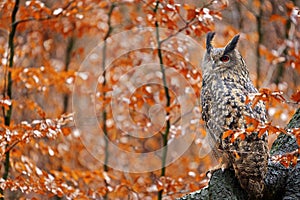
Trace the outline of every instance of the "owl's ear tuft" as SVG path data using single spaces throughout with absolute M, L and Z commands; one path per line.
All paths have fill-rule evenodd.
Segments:
M 236 35 L 225 48 L 223 55 L 224 55 L 232 51 L 236 48 L 240 35 Z
M 206 46 L 207 52 L 209 55 L 212 48 L 213 48 L 211 44 L 211 42 L 215 35 L 215 32 L 210 32 L 207 34 L 206 41 Z

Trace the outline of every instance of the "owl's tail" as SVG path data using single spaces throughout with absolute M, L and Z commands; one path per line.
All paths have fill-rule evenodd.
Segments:
M 249 142 L 245 140 L 239 143 L 237 150 L 234 154 L 230 154 L 234 157 L 233 164 L 235 174 L 239 181 L 242 188 L 248 192 L 250 199 L 258 199 L 262 198 L 263 194 L 264 186 L 264 180 L 267 173 L 268 159 L 268 148 L 266 140 L 258 140 Z

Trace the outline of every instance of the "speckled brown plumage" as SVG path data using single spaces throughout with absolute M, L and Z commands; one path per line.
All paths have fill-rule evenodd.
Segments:
M 248 135 L 243 140 L 238 138 L 233 142 L 228 138 L 222 139 L 223 133 L 228 130 L 246 129 L 249 125 L 245 120 L 245 115 L 258 120 L 262 123 L 266 123 L 266 113 L 264 104 L 261 102 L 257 103 L 252 109 L 251 103 L 246 104 L 246 97 L 251 93 L 257 93 L 257 90 L 250 79 L 248 70 L 242 57 L 236 48 L 236 46 L 240 35 L 235 36 L 224 48 L 215 48 L 210 44 L 215 34 L 208 32 L 206 44 L 207 51 L 204 57 L 202 66 L 203 78 L 203 82 L 201 94 L 202 117 L 206 123 L 206 129 L 215 142 L 215 147 L 221 150 L 223 157 L 227 162 L 228 167 L 233 166 L 236 175 L 241 185 L 248 193 L 250 198 L 261 198 L 263 193 L 264 185 L 264 179 L 267 172 L 268 153 L 267 140 L 267 132 L 260 137 L 254 132 Z

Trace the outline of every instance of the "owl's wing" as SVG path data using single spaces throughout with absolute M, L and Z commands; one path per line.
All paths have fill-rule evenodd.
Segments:
M 218 139 L 217 139 L 215 134 L 213 134 L 212 130 L 210 130 L 207 126 L 206 128 L 206 132 L 207 132 L 205 137 L 203 141 L 203 144 L 204 142 L 205 146 L 209 146 L 209 148 L 210 149 L 206 150 L 206 155 L 210 154 L 216 163 L 219 162 L 219 159 L 222 158 L 222 152 L 220 151 L 221 149 L 220 143 L 218 143 Z M 201 152 L 202 154 L 204 153 L 202 152 Z
M 210 112 L 212 104 L 211 90 L 210 92 L 209 88 L 211 87 L 207 87 L 205 80 L 203 80 L 202 84 L 201 97 L 202 117 L 202 118 L 206 123 L 206 129 L 207 135 L 206 133 L 205 141 L 210 147 L 212 151 L 213 156 L 217 159 L 221 157 L 220 150 L 219 152 L 220 146 L 220 138 L 218 133 L 222 133 L 222 130 L 219 130 L 218 124 L 215 122 L 214 118 L 211 117 Z
M 207 123 L 210 118 L 209 111 L 211 104 L 211 97 L 210 93 L 207 88 L 209 87 L 206 87 L 206 83 L 205 80 L 203 80 L 202 85 L 201 95 L 200 100 L 201 98 L 202 115 L 202 119 Z
M 263 123 L 267 122 L 267 115 L 266 108 L 264 102 L 260 101 L 253 107 L 251 102 L 247 105 L 246 106 L 246 114 L 251 117 L 255 119 L 258 119 Z M 258 93 L 258 91 L 254 86 L 250 80 L 249 82 L 247 82 L 246 86 L 245 86 L 248 93 Z
M 267 121 L 267 117 L 265 105 L 263 102 L 260 101 L 253 107 L 252 103 L 247 104 L 245 107 L 245 114 L 250 117 L 258 120 L 262 123 L 266 123 Z

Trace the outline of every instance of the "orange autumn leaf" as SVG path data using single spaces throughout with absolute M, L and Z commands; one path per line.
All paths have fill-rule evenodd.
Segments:
M 280 103 L 282 103 L 286 102 L 285 98 L 283 97 L 283 93 L 280 91 L 272 91 L 266 88 L 261 88 L 257 94 L 254 94 L 254 96 L 253 100 L 250 100 L 249 96 L 246 100 L 248 103 L 252 101 L 252 107 L 254 108 L 256 104 L 260 101 L 263 101 L 267 103 L 271 102 L 271 100 L 274 100 Z
M 246 121 L 246 123 L 252 125 L 253 129 L 256 129 L 258 126 L 260 122 L 256 119 L 253 118 L 246 115 L 244 115 L 244 117 Z
M 289 9 L 293 9 L 295 6 L 293 2 L 289 2 L 289 1 L 285 3 L 285 6 Z
M 167 113 L 169 113 L 175 108 L 180 108 L 180 105 L 179 104 L 175 104 L 169 107 L 166 107 L 165 109 Z
M 4 108 L 6 110 L 8 110 L 11 105 L 12 105 L 12 101 L 10 99 L 6 98 L 2 99 L 0 99 L 0 106 Z
M 196 13 L 195 9 L 188 9 L 187 12 L 187 20 L 190 20 L 196 17 Z
M 99 3 L 99 7 L 102 8 L 106 8 L 108 6 L 108 2 L 104 1 L 102 1 Z
M 232 136 L 233 133 L 234 135 L 234 131 L 232 130 L 228 130 L 224 132 L 222 136 L 222 139 L 224 139 L 230 136 Z
M 190 10 L 195 9 L 195 6 L 190 4 L 183 4 L 183 8 L 186 10 Z
M 286 130 L 282 128 L 274 126 L 269 123 L 270 124 L 267 124 L 268 131 L 270 134 L 281 133 L 285 133 L 286 135 Z
M 271 16 L 269 20 L 272 21 L 279 21 L 283 24 L 285 24 L 287 20 L 286 18 L 280 15 L 275 14 L 271 15 Z
M 268 129 L 267 127 L 263 127 L 265 128 L 260 128 L 258 132 L 258 137 L 261 138 L 261 136 L 265 134 Z
M 239 139 L 244 140 L 246 137 L 246 135 L 244 131 L 235 131 L 231 138 L 230 142 L 233 143 L 239 138 Z
M 70 127 L 63 127 L 61 130 L 64 136 L 68 136 L 72 131 Z
M 297 92 L 291 95 L 291 100 L 292 100 L 298 103 L 300 102 L 300 90 L 297 91 Z
M 151 106 L 152 106 L 156 103 L 154 99 L 152 98 L 144 98 L 146 103 L 147 103 Z
M 272 159 L 273 161 L 281 163 L 283 166 L 287 168 L 291 166 L 294 167 L 298 162 L 298 157 L 299 153 L 298 151 L 300 150 L 296 150 L 292 152 L 291 152 L 281 155 L 276 155 L 272 157 Z

